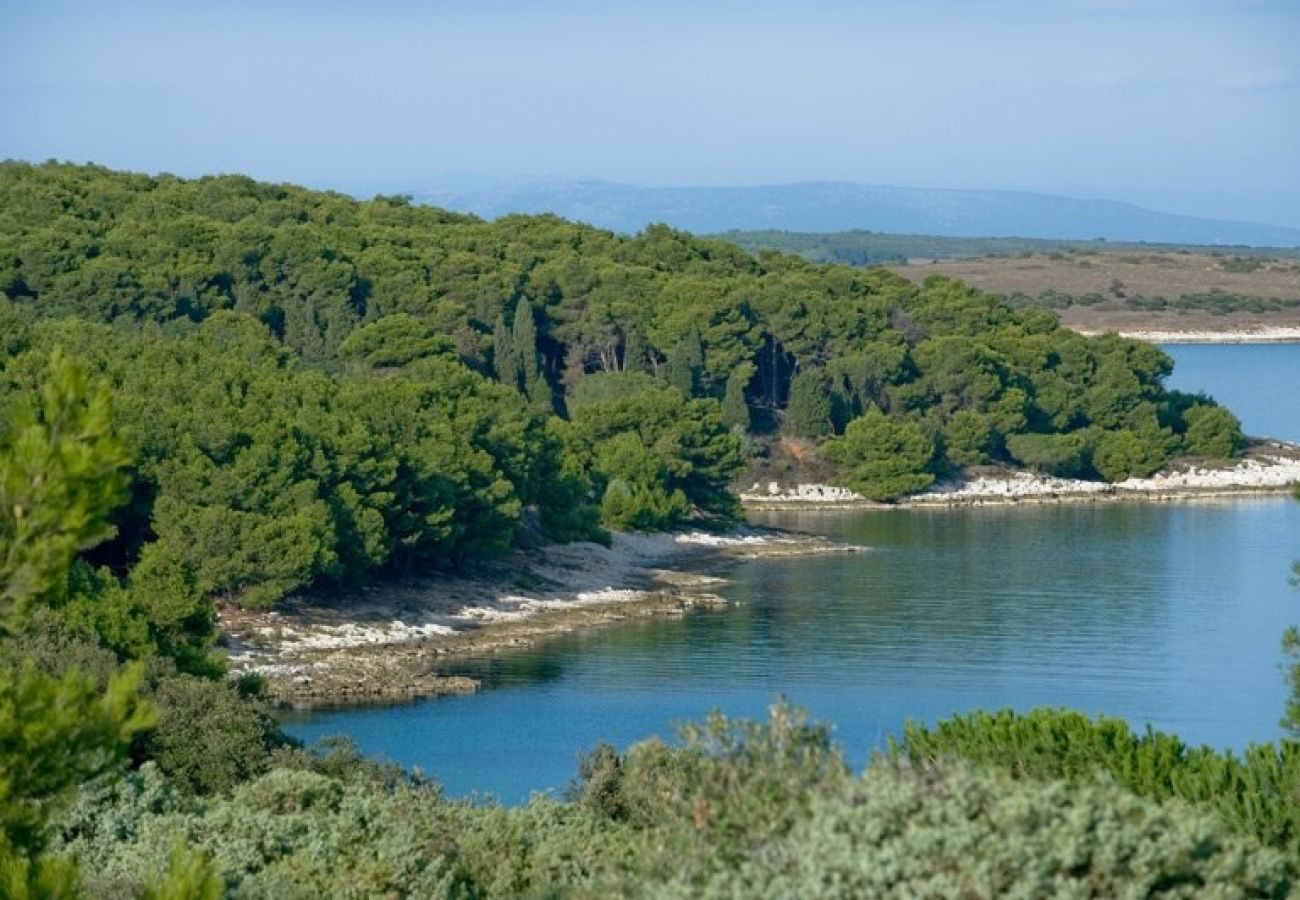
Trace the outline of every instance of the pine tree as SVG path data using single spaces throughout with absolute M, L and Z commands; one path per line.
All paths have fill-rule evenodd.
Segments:
M 65 592 L 67 573 L 77 554 L 112 535 L 108 513 L 125 498 L 127 480 L 123 472 L 130 456 L 111 426 L 110 400 L 106 387 L 91 391 L 85 372 L 56 350 L 51 357 L 38 404 L 14 410 L 5 446 L 0 447 L 0 624 L 24 613 L 27 602 L 48 602 Z
M 107 390 L 91 391 L 85 373 L 56 351 L 51 357 L 38 404 L 17 411 L 13 425 L 0 448 L 0 636 L 22 631 L 27 609 L 65 591 L 77 554 L 109 536 L 108 515 L 124 497 L 126 450 L 112 428 Z M 115 770 L 123 762 L 134 736 L 154 724 L 153 710 L 137 696 L 144 666 L 136 663 L 111 677 L 103 694 L 92 679 L 72 671 L 59 680 L 42 674 L 29 662 L 6 661 L 0 667 L 0 895 L 7 897 L 73 897 L 78 895 L 76 862 L 47 854 L 51 821 L 75 794 L 77 786 Z

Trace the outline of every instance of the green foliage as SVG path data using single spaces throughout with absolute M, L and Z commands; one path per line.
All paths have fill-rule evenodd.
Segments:
M 673 348 L 668 357 L 667 372 L 668 383 L 675 387 L 688 398 L 694 396 L 700 388 L 701 376 L 704 364 L 704 352 L 699 332 L 693 326 L 678 342 Z
M 573 413 L 590 404 L 620 403 L 655 387 L 657 383 L 651 375 L 638 371 L 614 371 L 595 373 L 582 377 L 575 386 L 569 401 L 569 409 Z
M 958 467 L 976 466 L 989 462 L 993 449 L 994 429 L 989 416 L 970 410 L 958 410 L 945 424 L 942 431 L 942 440 L 944 455 L 951 465 Z
M 496 376 L 503 384 L 516 389 L 520 386 L 520 365 L 511 330 L 507 324 L 503 312 L 497 317 L 493 332 L 493 365 Z
M 1284 633 L 1282 641 L 1283 654 L 1287 657 L 1286 675 L 1289 691 L 1285 713 L 1280 723 L 1293 739 L 1300 739 L 1300 628 L 1291 625 Z M 1300 564 L 1295 564 L 1295 578 L 1300 580 Z
M 446 335 L 439 334 L 428 324 L 406 313 L 398 313 L 356 329 L 343 340 L 338 349 L 338 354 L 342 359 L 355 361 L 371 369 L 401 368 L 424 358 L 454 355 L 454 345 Z
M 1008 452 L 1015 461 L 1038 472 L 1063 477 L 1077 477 L 1083 475 L 1089 464 L 1087 458 L 1087 440 L 1083 434 L 1075 432 L 1063 434 L 1017 434 L 1008 436 L 1007 441 Z
M 995 713 L 978 712 L 941 721 L 932 729 L 916 723 L 906 725 L 901 743 L 891 744 L 891 752 L 919 764 L 954 759 L 989 765 L 1021 778 L 1086 782 L 1101 775 L 1137 794 L 1158 801 L 1177 800 L 1213 811 L 1236 831 L 1293 855 L 1300 851 L 1300 808 L 1292 801 L 1300 790 L 1300 744 L 1288 740 L 1278 745 L 1251 745 L 1242 757 L 1205 747 L 1190 748 L 1174 736 L 1148 730 L 1143 736 L 1135 735 L 1122 720 L 1103 717 L 1093 720 L 1080 713 L 1064 710 L 1040 709 L 1021 715 L 1006 709 Z
M 621 757 L 600 746 L 582 761 L 585 777 L 570 790 L 577 803 L 612 817 L 644 828 L 669 824 L 690 827 L 720 854 L 737 854 L 786 833 L 806 810 L 813 792 L 841 786 L 849 780 L 849 771 L 826 726 L 809 724 L 804 713 L 781 701 L 770 707 L 767 722 L 731 719 L 716 711 L 703 723 L 686 725 L 680 730 L 681 746 L 672 748 L 658 740 L 643 741 Z
M 928 470 L 934 454 L 934 444 L 915 423 L 894 421 L 878 409 L 870 409 L 848 425 L 843 436 L 828 443 L 825 447 L 826 455 L 842 465 L 842 483 L 872 500 L 889 500 L 924 489 L 933 482 L 934 476 Z
M 655 386 L 615 399 L 592 401 L 579 406 L 572 414 L 575 436 L 589 448 L 594 467 L 604 483 L 602 510 L 606 523 L 614 527 L 659 527 L 681 521 L 693 508 L 727 520 L 738 515 L 737 502 L 728 487 L 745 462 L 741 441 L 723 422 L 719 403 L 710 399 L 687 400 L 676 388 Z
M 137 755 L 153 760 L 180 790 L 196 794 L 225 793 L 255 778 L 268 769 L 275 751 L 287 745 L 268 707 L 255 697 L 245 697 L 230 683 L 180 674 L 155 678 L 147 694 L 157 710 L 156 727 L 137 744 Z
M 299 587 L 322 581 L 349 582 L 378 571 L 453 564 L 467 556 L 498 552 L 510 545 L 527 506 L 539 506 L 542 523 L 557 537 L 596 537 L 593 492 L 565 429 L 552 426 L 519 396 L 443 355 L 421 358 L 385 375 L 353 370 L 333 378 L 297 365 L 261 327 L 245 317 L 222 313 L 180 338 L 162 339 L 58 322 L 41 323 L 28 332 L 31 349 L 8 361 L 6 371 L 15 403 L 31 395 L 46 365 L 47 347 L 72 340 L 115 385 L 117 415 L 129 430 L 138 460 L 131 501 L 116 518 L 120 534 L 105 557 L 118 568 L 135 567 L 121 591 L 100 590 L 91 606 L 67 599 L 126 655 L 136 655 L 144 640 L 168 644 L 171 655 L 205 652 L 205 632 L 193 626 L 212 616 L 208 596 L 223 593 L 249 605 L 264 605 Z
M 1099 433 L 1091 453 L 1091 463 L 1096 472 L 1109 482 L 1116 482 L 1131 478 L 1144 478 L 1159 470 L 1164 463 L 1165 453 L 1160 435 L 1149 430 L 1139 431 L 1125 429 Z
M 818 439 L 831 434 L 833 430 L 831 397 L 829 381 L 824 370 L 810 369 L 799 372 L 791 381 L 788 405 L 785 412 L 787 430 L 795 436 L 813 439 Z
M 785 841 L 750 859 L 735 873 L 718 873 L 698 895 L 849 896 L 1171 896 L 1282 896 L 1296 880 L 1294 864 L 1278 852 L 1263 850 L 1220 825 L 1212 816 L 1157 805 L 1107 785 L 1070 786 L 1059 782 L 1041 786 L 963 770 L 899 769 L 879 764 L 843 796 L 818 795 L 810 813 Z
M 142 900 L 220 900 L 224 893 L 224 883 L 215 875 L 209 862 L 202 854 L 188 852 L 179 845 L 173 849 L 166 874 L 146 887 L 142 895 Z
M 6 664 L 0 667 L 0 828 L 0 879 L 13 883 L 20 878 L 29 879 L 37 897 L 42 893 L 34 889 L 55 873 L 46 871 L 41 856 L 49 841 L 49 821 L 72 799 L 77 785 L 113 771 L 124 760 L 132 737 L 152 724 L 151 710 L 139 701 L 136 690 L 142 673 L 138 665 L 113 677 L 103 693 L 93 681 L 72 671 L 59 680 L 39 674 L 30 664 Z
M 535 313 L 532 306 L 525 298 L 517 304 L 512 332 L 513 351 L 520 371 L 524 391 L 535 408 L 544 412 L 551 412 L 554 402 L 552 393 L 543 368 L 542 358 L 538 350 L 538 340 Z
M 679 524 L 688 517 L 692 509 L 690 501 L 681 489 L 668 487 L 668 468 L 665 460 L 647 447 L 638 433 L 630 431 L 617 434 L 599 444 L 596 450 L 595 466 L 607 483 L 601 506 L 602 521 L 610 527 L 621 530 L 659 530 Z
M 1223 415 L 1179 407 L 1162 385 L 1171 361 L 1157 349 L 1111 336 L 1089 339 L 1062 330 L 1048 313 L 1013 307 L 945 278 L 917 286 L 884 272 L 815 265 L 771 253 L 756 259 L 728 245 L 657 226 L 627 238 L 546 217 L 511 216 L 491 223 L 385 197 L 368 202 L 241 178 L 150 178 L 89 167 L 0 163 L 0 231 L 5 339 L 0 404 L 16 409 L 0 440 L 12 441 L 41 404 L 36 385 L 56 348 L 110 383 L 134 468 L 128 501 L 103 527 L 117 532 L 93 557 L 113 573 L 78 571 L 67 609 L 129 656 L 153 644 L 202 666 L 207 597 L 264 606 L 305 587 L 356 582 L 384 573 L 452 566 L 509 548 L 526 521 L 540 521 L 553 538 L 600 537 L 596 516 L 629 528 L 679 524 L 685 507 L 728 518 L 739 514 L 729 483 L 743 464 L 745 429 L 784 420 L 792 433 L 822 439 L 873 409 L 919 432 L 945 455 L 851 476 L 883 497 L 920 489 L 933 466 L 1019 461 L 1048 470 L 1094 475 L 1091 447 L 1110 478 L 1162 465 L 1170 453 L 1240 447 Z M 663 415 L 665 399 L 639 423 L 593 434 L 588 407 L 645 405 L 650 378 L 709 404 Z M 630 429 L 662 467 L 634 464 L 630 447 L 600 454 L 598 443 Z M 639 473 L 635 482 L 592 468 L 598 459 Z M 106 490 L 123 467 L 102 453 Z M 65 555 L 86 541 L 72 516 Z M 1076 459 L 1068 451 L 1078 433 L 1090 436 Z M 575 429 L 554 426 L 557 412 L 574 417 Z
M 749 431 L 751 424 L 751 416 L 746 394 L 746 387 L 754 375 L 755 367 L 751 364 L 736 369 L 727 379 L 722 406 L 723 420 L 734 430 L 743 434 Z
M 92 391 L 86 372 L 55 350 L 34 391 L 10 396 L 4 424 L 0 426 L 0 627 L 25 614 L 28 603 L 53 604 L 67 597 L 67 577 L 77 553 L 103 541 L 113 533 L 107 514 L 124 498 L 127 480 L 123 470 L 131 458 L 112 425 L 109 393 L 102 385 Z
M 727 397 L 726 423 L 766 427 L 785 410 L 795 433 L 825 437 L 828 417 L 837 431 L 872 406 L 915 424 L 951 449 L 950 464 L 1015 461 L 1006 441 L 1013 435 L 1144 429 L 1135 418 L 1164 403 L 1168 359 L 1156 349 L 1114 337 L 1086 339 L 1061 329 L 1049 313 L 1013 307 L 947 279 L 933 277 L 918 287 L 885 272 L 813 265 L 780 253 L 751 257 L 732 246 L 656 226 L 627 238 L 546 217 L 509 216 L 492 223 L 382 197 L 369 202 L 235 177 L 188 180 L 114 173 L 92 166 L 0 164 L 0 241 L 7 249 L 0 272 L 6 322 L 41 317 L 106 322 L 140 338 L 155 323 L 190 354 L 239 357 L 222 362 L 208 384 L 194 385 L 198 359 L 174 391 L 166 381 L 178 361 L 139 346 L 121 352 L 147 359 L 139 376 L 99 352 L 104 334 L 65 328 L 69 350 L 114 370 L 115 387 L 214 404 L 206 427 L 168 427 L 158 404 L 140 404 L 147 479 L 135 493 L 121 549 L 134 554 L 156 523 L 144 520 L 157 510 L 171 523 L 163 542 L 231 558 L 228 566 L 190 560 L 201 589 L 264 603 L 315 580 L 340 580 L 407 560 L 379 522 L 387 491 L 381 479 L 362 488 L 352 479 L 385 465 L 372 456 L 355 463 L 330 442 L 365 452 L 365 430 L 332 420 L 328 371 L 367 380 L 452 358 L 525 394 L 530 408 L 543 416 L 580 405 L 554 395 L 557 372 L 571 392 L 593 374 L 649 372 L 691 397 Z M 437 537 L 440 561 L 499 548 Z M 166 474 L 197 486 L 177 507 L 153 479 Z M 830 380 L 820 392 L 795 374 L 817 370 Z M 203 331 L 227 316 L 205 341 L 188 342 L 197 322 Z M 238 498 L 226 482 L 251 484 L 248 498 Z M 987 416 L 986 444 L 969 415 Z M 240 468 L 273 463 L 275 478 Z M 20 352 L 28 338 L 15 333 L 6 337 Z M 254 435 L 255 408 L 268 432 Z M 1190 423 L 1162 423 L 1180 436 Z M 262 322 L 275 344 L 249 326 Z M 323 413 L 327 435 L 311 421 Z M 266 442 L 285 450 L 274 460 Z
M 569 896 L 591 897 L 886 896 L 1286 896 L 1297 882 L 1295 861 L 1185 804 L 1138 797 L 1114 784 L 1024 779 L 959 764 L 929 765 L 879 761 L 862 777 L 851 776 L 823 727 L 812 726 L 788 706 L 776 705 L 762 725 L 718 716 L 684 730 L 680 746 L 647 741 L 622 754 L 603 746 L 584 758 L 568 803 L 539 796 L 522 807 L 473 806 L 443 800 L 434 787 L 401 779 L 383 782 L 362 774 L 278 769 L 226 796 L 198 802 L 177 797 L 151 765 L 82 802 L 65 849 L 84 858 L 91 892 L 105 898 L 133 896 L 168 865 L 168 846 L 180 834 L 241 897 L 376 896 L 464 897 Z
M 1198 403 L 1181 414 L 1187 428 L 1184 437 L 1186 454 L 1194 456 L 1221 459 L 1231 458 L 1239 454 L 1245 442 L 1240 421 L 1229 411 L 1216 405 Z

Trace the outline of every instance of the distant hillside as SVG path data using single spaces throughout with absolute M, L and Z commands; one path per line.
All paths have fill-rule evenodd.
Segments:
M 968 237 L 999 235 L 1075 240 L 1098 238 L 1125 241 L 1300 247 L 1300 229 L 1161 213 L 1116 201 L 1079 199 L 1025 192 L 919 189 L 826 182 L 746 187 L 641 187 L 604 181 L 575 181 L 515 182 L 465 189 L 416 192 L 413 196 L 421 202 L 491 218 L 511 213 L 553 213 L 619 232 L 637 232 L 648 223 L 659 222 L 697 232 L 768 229 L 821 232 L 866 229 L 874 231 Z

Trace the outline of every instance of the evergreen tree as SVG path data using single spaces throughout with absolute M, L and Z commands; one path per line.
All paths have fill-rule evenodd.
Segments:
M 645 370 L 647 347 L 639 329 L 634 326 L 627 330 L 624 341 L 622 365 L 622 370 L 637 372 Z
M 786 411 L 786 427 L 791 434 L 802 438 L 818 439 L 831 434 L 833 430 L 832 415 L 832 402 L 829 383 L 824 371 L 820 369 L 808 369 L 799 372 L 791 381 L 789 399 Z
M 840 463 L 842 467 L 841 481 L 848 487 L 873 500 L 889 500 L 924 489 L 934 482 L 934 476 L 928 470 L 934 454 L 934 443 L 927 438 L 919 425 L 909 421 L 895 421 L 876 408 L 872 408 L 849 424 L 843 436 L 826 444 L 825 451 L 828 457 Z
M 535 314 L 530 301 L 521 298 L 516 308 L 512 332 L 512 338 L 515 357 L 518 362 L 523 389 L 534 407 L 543 412 L 551 412 L 554 406 L 553 392 L 543 370 L 542 357 L 538 350 L 538 341 Z
M 67 591 L 67 575 L 77 554 L 111 535 L 108 513 L 124 499 L 127 480 L 123 472 L 130 456 L 112 427 L 109 394 L 104 386 L 92 391 L 85 372 L 56 349 L 50 358 L 38 400 L 18 403 L 3 434 L 0 462 L 0 620 L 23 614 L 26 603 L 62 601 Z
M 108 396 L 102 388 L 91 393 L 85 373 L 56 352 L 50 362 L 38 407 L 19 411 L 16 424 L 0 441 L 0 637 L 24 630 L 27 612 L 33 605 L 56 599 L 66 590 L 76 555 L 109 535 L 108 515 L 123 496 L 125 450 L 111 426 Z M 46 855 L 50 821 L 74 795 L 78 785 L 111 772 L 121 764 L 134 735 L 152 724 L 152 710 L 138 699 L 137 689 L 144 670 L 138 664 L 111 678 L 103 695 L 92 679 L 73 672 L 58 680 L 39 673 L 29 661 L 0 660 L 0 897 L 71 898 L 78 895 L 75 863 Z
M 498 315 L 493 332 L 493 364 L 498 380 L 510 387 L 518 389 L 520 380 L 519 362 L 512 333 L 503 313 Z
M 722 409 L 723 419 L 732 429 L 743 433 L 749 430 L 751 422 L 750 412 L 745 393 L 746 387 L 753 374 L 753 366 L 743 366 L 734 370 L 727 380 Z
M 679 389 L 688 398 L 693 396 L 699 391 L 704 359 L 703 347 L 698 330 L 692 328 L 678 342 L 669 356 L 667 371 L 668 382 Z

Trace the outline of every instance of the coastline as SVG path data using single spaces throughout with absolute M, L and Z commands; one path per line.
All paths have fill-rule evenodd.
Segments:
M 231 676 L 258 675 L 266 681 L 268 697 L 280 707 L 304 708 L 367 705 L 478 691 L 475 679 L 444 674 L 447 661 L 526 648 L 551 637 L 642 619 L 682 617 L 692 611 L 726 608 L 728 602 L 715 592 L 725 579 L 706 572 L 729 560 L 855 552 L 866 548 L 834 543 L 818 536 L 751 527 L 733 533 L 615 534 L 610 547 L 585 542 L 523 550 L 467 574 L 406 579 L 328 596 L 295 596 L 274 610 L 252 611 L 223 606 L 219 623 L 229 645 Z M 1057 478 L 1010 470 L 983 470 L 968 479 L 934 485 L 926 492 L 891 504 L 872 501 L 839 487 L 803 483 L 787 488 L 773 483 L 740 495 L 747 510 L 846 510 L 929 509 L 972 506 L 1123 502 L 1170 502 L 1279 495 L 1300 481 L 1300 445 L 1261 440 L 1236 465 L 1214 468 L 1192 465 L 1116 484 Z
M 1110 483 L 1038 475 L 1023 471 L 1003 470 L 954 481 L 935 484 L 925 492 L 887 503 L 870 500 L 841 487 L 803 483 L 788 488 L 772 483 L 764 492 L 759 484 L 740 496 L 747 510 L 871 509 L 898 509 L 996 505 L 1119 502 L 1168 502 L 1284 494 L 1300 481 L 1300 446 L 1278 441 L 1262 441 L 1234 466 L 1216 468 L 1187 465 L 1146 478 Z
M 1105 333 L 1112 332 L 1124 337 L 1160 344 L 1255 344 L 1300 343 L 1300 326 L 1263 326 L 1265 327 L 1221 330 L 1203 330 L 1123 329 L 1074 329 L 1084 336 L 1095 336 Z
M 475 679 L 441 673 L 448 660 L 528 647 L 546 638 L 638 619 L 682 617 L 691 611 L 724 608 L 728 602 L 714 592 L 725 579 L 697 572 L 708 564 L 734 559 L 854 552 L 863 549 L 812 536 L 749 528 L 727 536 L 695 531 L 677 534 L 614 534 L 611 547 L 581 542 L 522 551 L 471 574 L 405 580 L 330 597 L 292 597 L 275 610 L 253 611 L 222 607 L 219 624 L 229 643 L 231 676 L 258 675 L 266 681 L 268 697 L 278 706 L 300 708 L 372 704 L 478 691 Z

